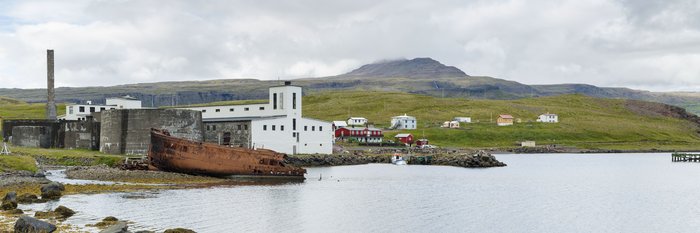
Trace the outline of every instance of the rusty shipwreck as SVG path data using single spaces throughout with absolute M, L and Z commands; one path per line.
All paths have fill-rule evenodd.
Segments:
M 148 152 L 148 162 L 150 168 L 165 171 L 194 174 L 199 174 L 217 176 L 227 176 L 231 175 L 246 176 L 303 178 L 307 170 L 284 164 L 284 154 L 265 149 L 252 149 L 224 146 L 212 143 L 200 142 L 174 137 L 164 130 L 151 129 L 151 142 Z

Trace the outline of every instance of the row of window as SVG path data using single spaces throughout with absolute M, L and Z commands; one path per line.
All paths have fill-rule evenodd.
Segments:
M 237 125 L 237 130 L 248 130 L 248 125 Z M 215 131 L 216 129 L 216 125 L 207 125 L 206 128 L 206 130 L 210 130 Z
M 367 132 L 363 131 L 350 131 L 350 135 L 358 135 L 363 136 L 367 135 Z M 382 135 L 382 132 L 380 131 L 369 131 L 370 133 L 370 135 Z
M 250 111 L 250 108 L 245 106 L 244 111 Z M 234 112 L 234 108 L 229 108 L 229 112 Z M 208 111 L 206 109 L 202 109 L 202 110 L 200 111 L 204 113 Z M 265 110 L 265 107 L 259 107 L 259 110 Z M 221 109 L 215 109 L 215 112 L 221 112 Z
M 271 129 L 272 131 L 276 131 L 277 128 L 276 125 L 271 125 Z M 279 127 L 280 131 L 284 131 L 284 125 L 279 125 Z M 266 131 L 267 131 L 268 127 L 268 125 L 263 125 L 263 130 Z M 311 126 L 311 131 L 316 131 L 316 126 Z M 304 126 L 304 131 L 308 131 L 309 130 L 309 126 Z M 318 131 L 323 131 L 323 127 L 322 126 L 318 126 Z M 297 127 L 293 127 L 295 128 Z M 292 129 L 294 130 L 296 129 Z M 295 121 L 294 122 L 295 124 Z
M 85 106 L 79 106 L 79 112 L 81 113 L 85 112 Z M 95 112 L 96 111 L 96 107 L 90 107 L 89 109 L 91 113 Z M 102 111 L 106 110 L 106 107 L 99 107 L 100 111 Z M 112 108 L 109 109 L 116 109 L 112 107 Z

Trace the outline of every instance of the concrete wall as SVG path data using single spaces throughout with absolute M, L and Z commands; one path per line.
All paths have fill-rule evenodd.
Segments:
M 14 126 L 12 129 L 12 144 L 14 145 L 28 147 L 35 147 L 48 148 L 52 147 L 52 127 L 44 126 Z
M 84 149 L 97 150 L 99 149 L 100 129 L 100 123 L 93 121 L 90 116 L 87 121 L 64 121 L 60 123 L 59 138 L 63 140 L 62 147 L 68 149 Z
M 233 122 L 204 122 L 204 142 L 216 143 L 222 145 L 229 145 L 231 146 L 249 148 L 250 144 L 250 121 L 237 121 Z M 230 135 L 230 141 L 226 144 L 225 137 L 227 133 Z
M 172 136 L 198 141 L 203 141 L 203 128 L 201 112 L 189 110 L 177 109 L 116 109 L 102 112 L 101 121 L 100 144 L 100 151 L 111 154 L 132 154 L 141 155 L 146 154 L 150 143 L 150 129 L 155 128 L 164 129 L 170 132 Z
M 62 140 L 59 140 L 58 132 L 60 127 L 59 121 L 53 120 L 37 120 L 4 120 L 2 126 L 2 132 L 4 138 L 8 138 L 12 135 L 13 143 L 17 140 L 21 141 L 25 139 L 25 137 L 33 138 L 37 138 L 39 135 L 31 135 L 26 132 L 22 130 L 17 132 L 23 132 L 14 136 L 13 132 L 13 128 L 20 126 L 35 126 L 46 127 L 49 139 L 48 140 L 48 145 L 44 145 L 45 148 L 60 147 L 62 146 Z M 37 147 L 39 147 L 37 144 L 31 143 Z

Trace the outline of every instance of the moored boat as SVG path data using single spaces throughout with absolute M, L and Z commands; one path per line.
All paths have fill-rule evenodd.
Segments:
M 284 164 L 284 154 L 265 149 L 253 149 L 224 146 L 212 143 L 200 142 L 174 137 L 164 130 L 151 129 L 151 142 L 148 153 L 148 162 L 150 167 L 160 170 L 173 172 L 219 176 L 239 175 L 244 176 L 266 176 L 303 178 L 307 170 Z
M 407 163 L 404 159 L 400 154 L 396 153 L 391 158 L 391 162 L 396 165 L 407 165 Z

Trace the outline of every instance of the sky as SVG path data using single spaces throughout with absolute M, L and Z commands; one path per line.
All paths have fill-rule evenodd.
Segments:
M 20 1 L 0 0 L 0 88 L 40 88 L 46 85 L 46 49 L 55 49 L 57 86 L 107 86 L 121 84 L 169 81 L 251 78 L 269 80 L 327 76 L 345 73 L 365 64 L 390 59 L 428 57 L 458 68 L 470 75 L 489 76 L 530 84 L 579 83 L 660 91 L 700 91 L 700 0 L 488 0 L 480 1 L 458 0 L 362 0 L 340 1 L 315 0 L 263 1 L 188 1 L 112 0 Z

